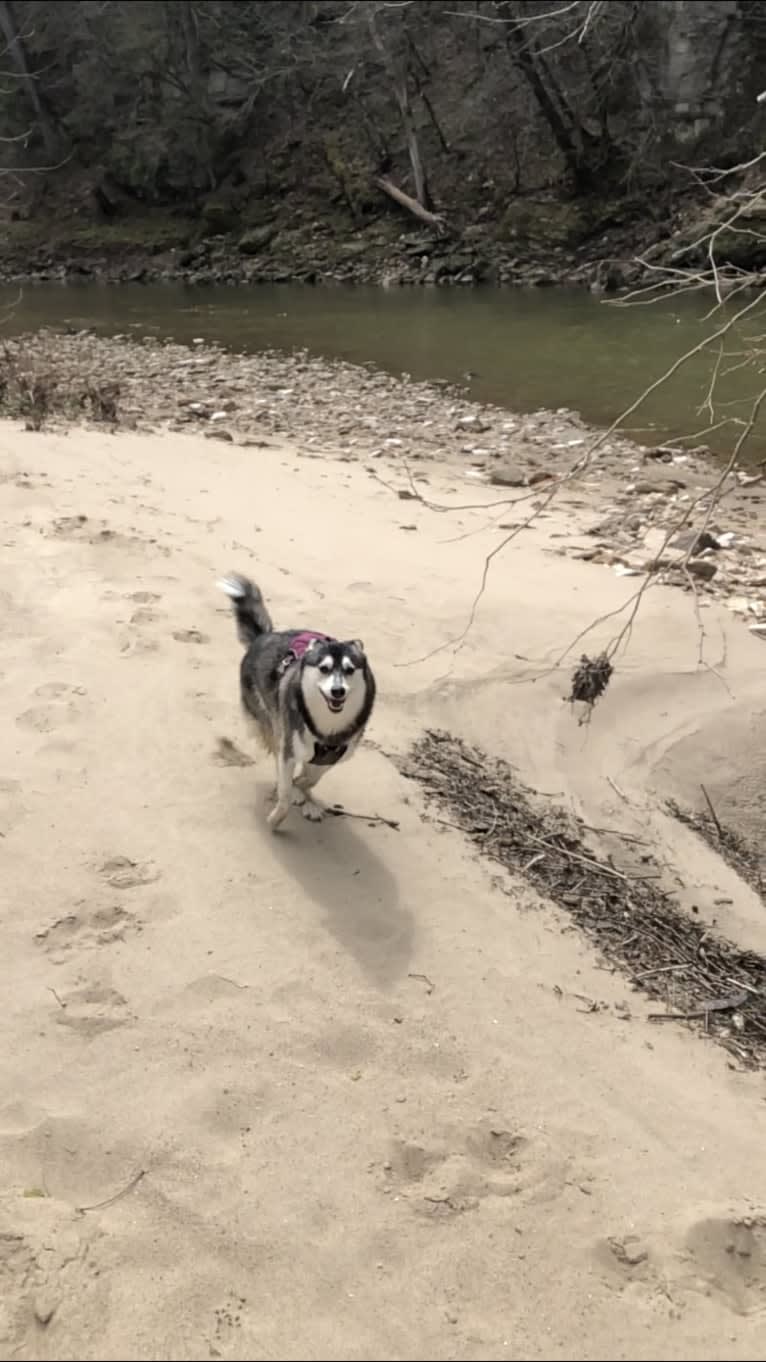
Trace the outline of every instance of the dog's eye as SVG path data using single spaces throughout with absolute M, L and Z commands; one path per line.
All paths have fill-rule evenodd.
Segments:
M 342 663 L 342 670 L 347 675 L 351 675 L 355 670 L 355 666 L 349 657 L 344 657 Z
M 325 674 L 331 673 L 333 669 L 333 661 L 329 658 L 324 658 L 319 665 L 319 670 Z

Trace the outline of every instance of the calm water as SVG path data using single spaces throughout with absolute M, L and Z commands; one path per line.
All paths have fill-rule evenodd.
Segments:
M 5 333 L 44 326 L 93 327 L 104 333 L 151 334 L 187 342 L 198 335 L 241 351 L 303 348 L 320 355 L 375 365 L 421 378 L 464 382 L 471 396 L 519 410 L 572 407 L 594 424 L 607 425 L 680 356 L 721 323 L 703 319 L 710 304 L 692 296 L 659 306 L 619 307 L 580 291 L 340 288 L 310 288 L 294 285 L 247 287 L 190 287 L 179 284 L 107 285 L 46 285 L 0 289 L 0 317 L 12 306 Z M 711 418 L 702 409 L 715 357 L 715 353 L 691 361 L 626 423 L 626 429 L 661 440 L 704 430 Z M 754 319 L 741 324 L 738 336 L 726 339 L 731 355 L 720 364 L 715 419 L 743 417 L 760 386 L 755 368 L 740 365 L 746 338 L 762 329 Z M 699 438 L 722 455 L 730 449 L 738 429 L 732 424 Z M 751 441 L 750 458 L 766 454 L 766 416 Z

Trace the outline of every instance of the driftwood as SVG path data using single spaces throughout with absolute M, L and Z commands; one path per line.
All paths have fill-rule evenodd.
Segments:
M 442 232 L 446 229 L 445 219 L 442 215 L 434 213 L 427 209 L 420 203 L 395 185 L 387 177 L 376 177 L 375 182 L 379 188 L 398 204 L 427 224 Z

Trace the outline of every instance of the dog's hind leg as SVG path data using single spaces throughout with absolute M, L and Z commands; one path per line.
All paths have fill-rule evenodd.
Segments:
M 324 773 L 324 769 L 319 766 L 306 765 L 294 780 L 294 804 L 301 807 L 303 816 L 310 821 L 321 821 L 324 814 L 323 808 L 314 801 L 311 791 Z
M 267 820 L 272 831 L 276 831 L 284 821 L 289 811 L 293 787 L 293 778 L 296 764 L 295 757 L 283 747 L 277 758 L 277 801 Z

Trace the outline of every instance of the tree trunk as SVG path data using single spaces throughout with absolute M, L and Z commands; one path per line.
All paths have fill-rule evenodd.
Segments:
M 426 210 L 431 208 L 432 202 L 421 156 L 416 128 L 410 105 L 406 65 L 395 62 L 382 40 L 376 22 L 375 6 L 371 5 L 368 12 L 368 25 L 372 41 L 390 77 L 406 138 L 408 153 L 412 170 L 417 200 Z
M 568 167 L 575 180 L 579 180 L 582 173 L 582 156 L 572 129 L 562 111 L 559 101 L 546 83 L 527 38 L 513 19 L 509 19 L 505 30 L 508 47 L 512 59 L 525 76 Z
M 49 160 L 54 163 L 58 154 L 58 137 L 53 119 L 38 85 L 36 78 L 30 71 L 24 44 L 19 33 L 13 6 L 11 0 L 0 0 L 0 32 L 5 42 L 8 54 L 19 76 L 38 126 Z

